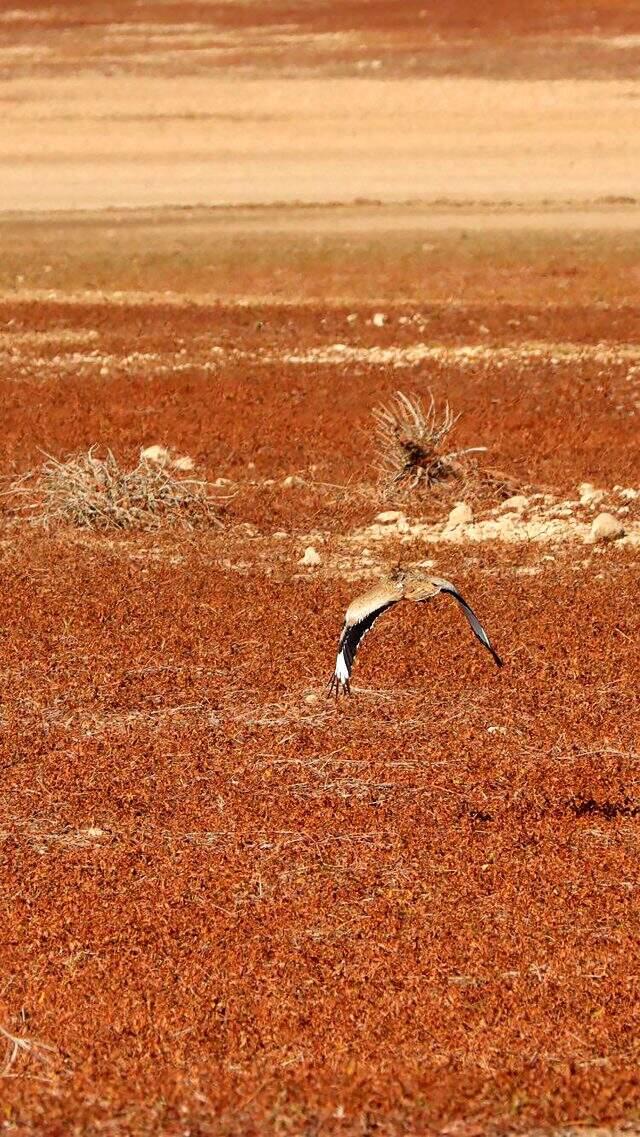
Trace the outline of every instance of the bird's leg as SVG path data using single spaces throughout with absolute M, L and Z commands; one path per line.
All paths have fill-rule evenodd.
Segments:
M 327 687 L 326 697 L 329 698 L 334 694 L 337 702 L 338 700 L 341 689 L 344 694 L 350 696 L 351 692 L 349 680 L 345 680 L 342 685 L 336 674 L 332 675 Z

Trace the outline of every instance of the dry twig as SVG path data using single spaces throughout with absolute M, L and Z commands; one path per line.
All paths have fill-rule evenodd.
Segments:
M 0 1038 L 6 1042 L 6 1051 L 4 1064 L 0 1072 L 0 1077 L 17 1077 L 13 1069 L 18 1058 L 21 1055 L 35 1058 L 47 1068 L 49 1072 L 53 1060 L 52 1056 L 56 1048 L 24 1036 L 15 1035 L 0 1025 Z

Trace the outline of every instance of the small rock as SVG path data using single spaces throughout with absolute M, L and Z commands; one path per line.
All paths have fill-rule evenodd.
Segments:
M 623 525 L 616 517 L 609 513 L 605 512 L 599 514 L 594 520 L 591 526 L 591 533 L 593 541 L 612 541 L 620 538 L 625 535 L 625 530 Z
M 145 448 L 142 448 L 140 452 L 140 459 L 146 461 L 153 462 L 162 465 L 166 464 L 170 457 L 168 449 L 160 445 L 156 444 Z
M 619 488 L 619 494 L 621 498 L 626 501 L 633 501 L 637 500 L 640 496 L 640 491 L 636 489 L 630 487 L 628 488 Z
M 515 495 L 503 501 L 500 507 L 501 510 L 522 512 L 529 506 L 529 499 L 523 495 Z
M 231 479 L 224 477 L 219 477 L 214 480 L 212 484 L 216 487 L 223 487 L 232 485 L 233 483 Z
M 285 531 L 275 531 L 273 534 L 273 538 L 279 540 L 285 539 L 288 537 L 288 533 Z
M 606 496 L 604 491 L 598 490 L 590 483 L 580 483 L 577 488 L 581 505 L 594 505 L 601 501 Z
M 309 693 L 304 696 L 304 703 L 308 705 L 315 705 L 318 701 L 318 695 L 314 693 Z
M 473 512 L 470 506 L 464 502 L 458 502 L 450 512 L 447 522 L 447 528 L 454 528 L 458 526 L 468 524 L 473 521 Z
M 406 521 L 405 514 L 401 511 L 384 511 L 375 516 L 375 522 L 382 524 L 396 524 L 402 521 Z
M 357 322 L 358 318 L 358 314 L 356 313 L 350 313 L 347 317 L 347 322 L 351 324 Z
M 282 484 L 284 488 L 289 488 L 300 487 L 305 485 L 304 479 L 297 475 L 287 475 L 283 480 Z
M 386 314 L 380 312 L 376 312 L 372 317 L 371 321 L 374 327 L 382 327 L 386 324 L 387 320 Z
M 305 550 L 303 556 L 298 563 L 305 566 L 312 567 L 318 566 L 321 562 L 321 556 L 313 546 L 308 546 Z
M 193 471 L 195 467 L 195 463 L 193 458 L 189 456 L 182 456 L 173 460 L 172 464 L 175 469 L 184 472 L 188 472 Z

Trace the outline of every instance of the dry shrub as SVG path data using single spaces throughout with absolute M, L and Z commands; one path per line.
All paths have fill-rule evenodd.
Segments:
M 454 490 L 456 495 L 478 500 L 482 498 L 505 499 L 522 488 L 515 479 L 497 470 L 480 465 L 474 455 L 487 451 L 484 446 L 455 450 L 445 450 L 445 442 L 460 417 L 454 414 L 447 402 L 439 413 L 430 391 L 427 409 L 417 395 L 410 396 L 398 391 L 390 404 L 373 409 L 378 444 L 377 464 L 384 495 L 399 495 L 421 488 L 429 490 Z
M 205 481 L 178 476 L 175 470 L 162 463 L 142 457 L 132 470 L 123 469 L 111 451 L 107 449 L 105 457 L 99 457 L 94 446 L 89 451 L 69 456 L 62 462 L 48 455 L 43 464 L 12 483 L 6 495 L 22 499 L 19 510 L 31 523 L 49 528 L 60 524 L 105 531 L 134 529 L 153 530 L 167 526 L 222 525 L 215 510 L 224 499 L 212 497 L 212 487 Z
M 460 480 L 464 475 L 465 469 L 463 461 L 465 455 L 485 448 L 457 451 L 444 451 L 443 444 L 458 420 L 447 403 L 439 416 L 431 392 L 429 407 L 425 409 L 419 397 L 397 392 L 390 404 L 373 410 L 379 448 L 377 453 L 379 469 L 382 481 L 389 490 L 415 489 L 419 486 L 430 488 L 439 483 Z

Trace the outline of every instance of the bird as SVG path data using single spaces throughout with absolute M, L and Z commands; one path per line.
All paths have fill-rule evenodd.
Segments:
M 503 662 L 473 610 L 452 582 L 439 577 L 427 575 L 418 568 L 406 568 L 398 566 L 376 586 L 353 600 L 346 611 L 343 628 L 339 640 L 335 668 L 328 685 L 327 695 L 335 694 L 337 699 L 340 692 L 350 696 L 350 681 L 353 664 L 360 643 L 382 614 L 403 600 L 421 603 L 427 602 L 441 594 L 452 596 L 461 607 L 477 639 L 489 651 L 498 667 L 503 667 Z

